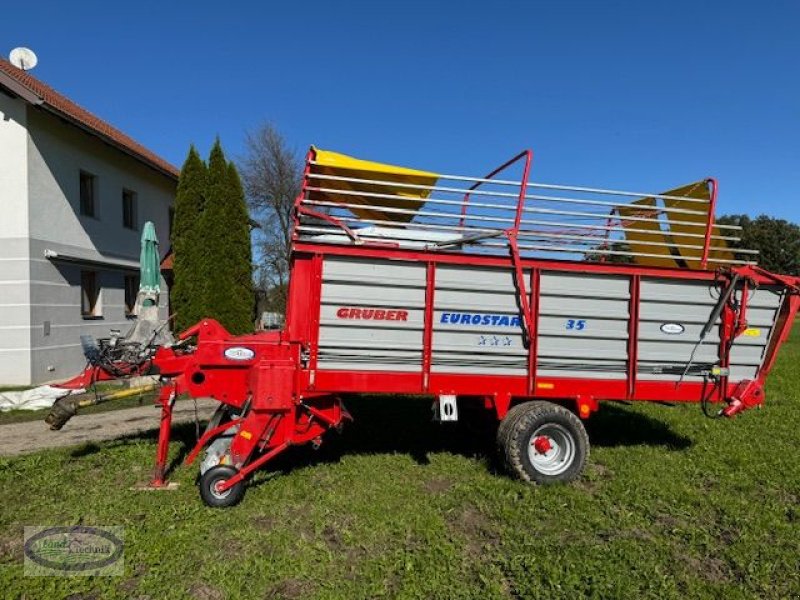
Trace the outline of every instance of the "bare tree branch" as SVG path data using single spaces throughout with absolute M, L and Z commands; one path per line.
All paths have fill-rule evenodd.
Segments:
M 258 279 L 265 290 L 275 287 L 284 288 L 288 280 L 288 269 L 291 244 L 292 210 L 294 201 L 301 189 L 302 177 L 302 158 L 296 149 L 290 147 L 277 129 L 271 123 L 264 123 L 246 134 L 244 155 L 238 162 L 252 219 L 258 224 L 258 228 L 253 230 L 260 259 Z

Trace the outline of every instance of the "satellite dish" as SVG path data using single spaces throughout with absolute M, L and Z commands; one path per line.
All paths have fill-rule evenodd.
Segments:
M 18 68 L 24 70 L 28 70 L 33 68 L 37 65 L 38 59 L 35 53 L 27 47 L 17 47 L 10 52 L 9 59 L 12 64 Z

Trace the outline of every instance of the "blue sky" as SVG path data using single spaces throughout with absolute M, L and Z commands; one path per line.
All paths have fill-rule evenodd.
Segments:
M 533 180 L 657 191 L 712 175 L 720 179 L 720 212 L 766 213 L 800 222 L 800 34 L 800 2 L 773 0 L 765 2 L 680 0 L 665 2 L 622 1 L 436 2 L 148 2 L 5 2 L 0 23 L 1 53 L 21 44 L 35 49 L 41 62 L 32 73 L 179 166 L 191 141 L 206 153 L 217 134 L 231 157 L 241 152 L 244 132 L 271 120 L 299 150 L 313 144 L 362 157 L 444 172 L 480 175 L 526 146 L 535 150 Z

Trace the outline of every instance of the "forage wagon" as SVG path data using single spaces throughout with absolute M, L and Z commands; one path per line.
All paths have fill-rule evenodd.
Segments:
M 481 178 L 443 174 L 366 161 L 312 147 L 307 156 L 301 193 L 295 204 L 287 311 L 284 329 L 233 337 L 216 321 L 206 318 L 178 336 L 175 342 L 152 345 L 136 368 L 152 367 L 161 375 L 160 403 L 162 414 L 154 486 L 164 485 L 172 406 L 179 395 L 215 398 L 221 405 L 186 461 L 191 464 L 200 454 L 200 495 L 209 506 L 229 506 L 241 500 L 248 475 L 294 444 L 320 444 L 327 430 L 341 428 L 350 417 L 341 398 L 349 393 L 390 394 L 390 402 L 403 402 L 403 395 L 428 395 L 440 421 L 456 421 L 467 402 L 483 408 L 499 421 L 497 445 L 510 474 L 528 482 L 543 483 L 574 480 L 582 471 L 590 449 L 583 423 L 607 401 L 695 402 L 712 415 L 730 417 L 764 401 L 764 383 L 800 305 L 800 280 L 758 268 L 756 252 L 738 247 L 737 227 L 714 223 L 718 182 L 708 179 L 656 194 L 529 182 L 532 152 L 524 151 Z

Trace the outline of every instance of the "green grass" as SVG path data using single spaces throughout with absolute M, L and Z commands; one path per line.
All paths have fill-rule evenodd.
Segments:
M 182 484 L 176 492 L 132 492 L 127 487 L 147 479 L 155 448 L 155 434 L 68 450 L 37 454 L 0 462 L 0 585 L 8 598 L 126 598 L 455 598 L 800 598 L 800 462 L 798 456 L 800 401 L 800 336 L 796 335 L 784 349 L 769 383 L 767 406 L 730 421 L 705 419 L 697 406 L 604 406 L 588 425 L 593 446 L 585 477 L 574 485 L 531 488 L 495 472 L 485 441 L 463 429 L 433 424 L 425 402 L 366 398 L 350 404 L 358 421 L 339 438 L 331 437 L 318 453 L 300 448 L 256 477 L 240 507 L 213 511 L 201 504 L 194 486 L 195 469 L 177 469 L 172 478 Z M 126 534 L 124 578 L 31 578 L 22 576 L 22 525 L 123 524 Z M 180 458 L 193 438 L 192 425 L 179 428 L 170 453 Z

